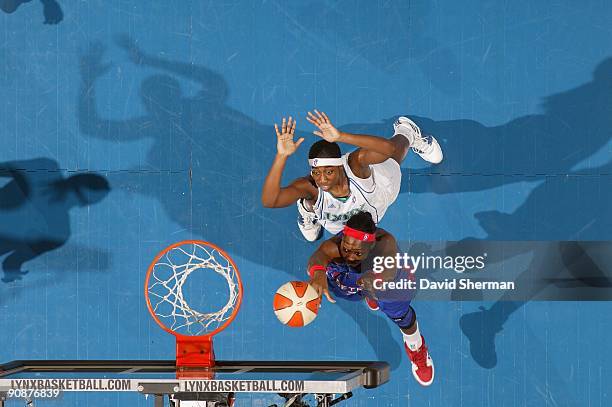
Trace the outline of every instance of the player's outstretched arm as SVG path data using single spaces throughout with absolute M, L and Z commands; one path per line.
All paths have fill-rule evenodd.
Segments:
M 272 208 L 285 207 L 295 202 L 299 199 L 304 198 L 312 199 L 312 194 L 314 189 L 305 178 L 301 178 L 293 182 L 287 187 L 281 187 L 281 180 L 283 171 L 288 157 L 294 153 L 305 139 L 301 138 L 294 142 L 294 138 L 296 122 L 291 117 L 287 120 L 283 118 L 280 130 L 276 123 L 275 128 L 277 139 L 277 152 L 271 168 L 265 180 L 262 191 L 262 204 L 266 207 Z
M 114 120 L 106 118 L 100 116 L 97 109 L 96 104 L 95 81 L 109 71 L 111 67 L 110 63 L 103 62 L 105 47 L 100 43 L 97 42 L 90 45 L 88 50 L 82 51 L 80 63 L 81 81 L 81 88 L 79 96 L 78 115 L 78 122 L 81 132 L 88 135 L 102 139 L 114 139 L 119 138 L 123 140 L 145 138 L 148 133 L 139 129 L 147 128 L 151 121 L 151 119 L 144 116 L 131 118 L 124 120 Z
M 391 157 L 395 151 L 395 146 L 390 140 L 377 136 L 354 134 L 340 131 L 334 127 L 326 114 L 315 109 L 313 113 L 308 111 L 307 120 L 319 129 L 312 133 L 330 142 L 340 142 L 350 144 L 359 147 L 362 152 L 360 159 L 364 165 L 374 164 L 382 162 Z
M 336 302 L 329 292 L 326 271 L 327 266 L 332 259 L 339 256 L 337 244 L 333 242 L 333 237 L 320 245 L 310 258 L 307 266 L 310 279 L 309 283 L 316 290 L 320 297 L 324 295 L 332 303 Z
M 132 38 L 124 34 L 118 36 L 116 39 L 117 44 L 127 52 L 129 57 L 133 63 L 137 65 L 148 66 L 167 71 L 172 73 L 200 83 L 202 87 L 206 92 L 214 95 L 224 100 L 229 93 L 228 85 L 222 75 L 201 65 L 165 59 L 145 52 L 139 48 L 137 42 Z

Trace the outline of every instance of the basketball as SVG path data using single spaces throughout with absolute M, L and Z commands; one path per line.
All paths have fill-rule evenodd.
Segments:
M 317 315 L 321 300 L 316 291 L 312 286 L 305 282 L 297 281 L 292 281 L 283 285 L 279 288 L 274 296 L 273 304 L 275 313 L 280 322 L 291 327 L 302 327 L 307 325 L 313 321 Z

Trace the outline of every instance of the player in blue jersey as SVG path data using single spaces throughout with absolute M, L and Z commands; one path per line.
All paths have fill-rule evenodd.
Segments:
M 308 272 L 311 278 L 310 283 L 321 296 L 325 295 L 330 302 L 335 303 L 333 296 L 351 301 L 359 301 L 365 299 L 375 300 L 380 310 L 397 324 L 403 335 L 405 349 L 412 364 L 413 377 L 423 386 L 429 386 L 434 380 L 434 365 L 419 329 L 415 312 L 410 303 L 414 291 L 405 287 L 395 288 L 389 284 L 385 286 L 382 282 L 400 282 L 410 280 L 410 270 L 391 268 L 376 269 L 371 266 L 377 263 L 375 258 L 395 258 L 398 250 L 395 238 L 388 232 L 376 226 L 369 212 L 358 212 L 348 220 L 342 232 L 322 243 L 310 258 L 308 264 Z

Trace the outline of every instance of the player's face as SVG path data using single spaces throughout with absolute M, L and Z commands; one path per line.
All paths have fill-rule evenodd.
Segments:
M 363 242 L 350 236 L 343 236 L 340 246 L 340 253 L 345 262 L 350 266 L 356 266 L 358 265 L 367 258 L 369 253 L 373 247 L 375 243 Z
M 325 191 L 327 191 L 339 183 L 341 171 L 342 167 L 338 166 L 327 166 L 323 167 L 315 167 L 311 169 L 311 175 L 318 187 L 322 188 Z

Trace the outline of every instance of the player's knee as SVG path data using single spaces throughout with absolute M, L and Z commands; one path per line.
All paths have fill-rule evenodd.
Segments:
M 396 309 L 389 309 L 391 307 L 383 302 L 379 302 L 379 306 L 382 311 L 402 330 L 411 328 L 415 324 L 416 320 L 416 314 L 413 308 L 409 305 L 404 308 L 397 309 L 397 307 L 392 307 Z
M 408 313 L 402 318 L 402 319 L 398 324 L 399 328 L 403 330 L 410 329 L 415 325 L 416 321 L 416 314 L 413 308 L 410 305 Z

